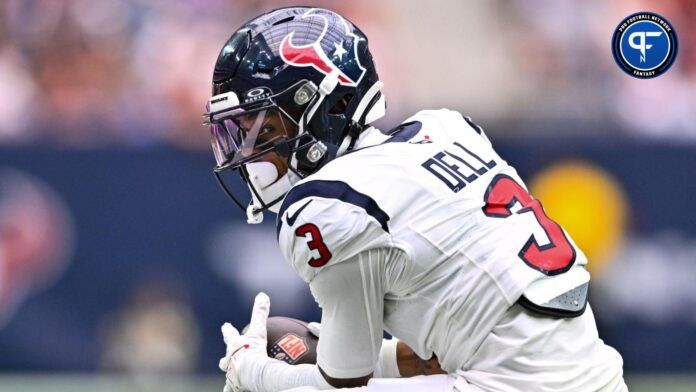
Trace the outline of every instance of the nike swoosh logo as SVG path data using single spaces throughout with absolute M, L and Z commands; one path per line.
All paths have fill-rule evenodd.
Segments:
M 286 221 L 289 226 L 295 225 L 294 224 L 297 218 L 303 209 L 313 201 L 309 199 L 309 201 L 295 211 L 295 213 L 291 215 L 288 213 L 286 216 Z

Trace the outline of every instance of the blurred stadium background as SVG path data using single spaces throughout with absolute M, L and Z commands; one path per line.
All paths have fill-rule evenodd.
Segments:
M 224 349 L 218 327 L 225 321 L 245 324 L 254 293 L 262 289 L 272 296 L 272 314 L 315 320 L 320 315 L 307 289 L 282 260 L 276 244 L 272 222 L 250 227 L 214 183 L 207 131 L 200 124 L 216 54 L 233 30 L 256 14 L 295 2 L 221 0 L 3 0 L 0 4 L 0 391 L 218 391 L 225 381 L 215 366 Z M 693 201 L 696 188 L 696 3 L 685 0 L 655 1 L 405 1 L 302 1 L 333 9 L 353 20 L 368 36 L 388 98 L 388 117 L 379 122 L 386 130 L 419 109 L 446 107 L 460 110 L 481 123 L 501 153 L 520 172 L 551 215 L 566 227 L 589 256 L 593 275 L 592 302 L 603 338 L 622 353 L 631 391 L 695 391 L 696 385 L 696 212 Z M 642 10 L 658 12 L 674 24 L 681 43 L 675 66 L 652 81 L 630 78 L 615 65 L 610 52 L 611 33 L 623 16 Z

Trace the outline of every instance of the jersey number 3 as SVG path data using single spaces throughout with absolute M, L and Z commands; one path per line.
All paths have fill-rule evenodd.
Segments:
M 295 235 L 299 237 L 305 237 L 308 233 L 310 239 L 307 243 L 309 249 L 318 251 L 319 257 L 310 259 L 308 264 L 313 267 L 322 267 L 329 261 L 332 255 L 324 242 L 321 234 L 317 226 L 311 223 L 307 223 L 300 226 L 295 230 Z
M 531 212 L 545 232 L 549 240 L 548 244 L 540 245 L 533 234 L 529 238 L 517 255 L 529 266 L 547 275 L 555 275 L 565 272 L 573 265 L 576 255 L 575 250 L 560 226 L 546 215 L 540 202 L 532 197 L 522 186 L 509 176 L 500 174 L 495 177 L 490 184 L 484 196 L 484 203 L 483 211 L 488 217 L 506 218 L 512 215 L 511 207 L 520 202 L 521 208 L 515 213 L 519 214 Z

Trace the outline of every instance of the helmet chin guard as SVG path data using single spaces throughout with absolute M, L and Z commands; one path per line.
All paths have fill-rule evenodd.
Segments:
M 261 223 L 263 219 L 263 210 L 265 209 L 277 213 L 280 206 L 280 202 L 285 195 L 300 178 L 292 170 L 288 170 L 284 175 L 279 178 L 279 174 L 275 164 L 268 162 L 253 162 L 245 165 L 250 189 L 252 189 L 252 200 L 247 209 L 247 222 L 251 224 Z M 267 204 L 264 209 L 262 200 L 272 200 L 271 204 Z

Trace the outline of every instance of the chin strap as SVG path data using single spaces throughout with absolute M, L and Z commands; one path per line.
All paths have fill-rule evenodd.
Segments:
M 329 74 L 324 77 L 318 87 L 319 95 L 318 99 L 315 102 L 304 120 L 305 123 L 309 123 L 319 107 L 325 98 L 332 93 L 337 86 L 339 82 L 339 74 L 337 70 Z M 306 130 L 302 129 L 301 132 L 306 132 Z M 300 122 L 302 124 L 302 118 Z
M 386 108 L 386 102 L 383 92 L 379 97 L 375 103 L 374 101 L 376 96 L 380 93 L 381 89 L 384 85 L 382 81 L 377 81 L 368 89 L 358 105 L 350 121 L 348 133 L 338 148 L 336 156 L 340 156 L 353 149 L 364 126 L 384 116 Z M 365 112 L 369 107 L 369 111 Z
M 381 90 L 384 85 L 382 81 L 377 81 L 369 88 L 358 105 L 351 119 L 354 123 L 359 123 L 363 116 L 363 114 L 373 99 Z M 368 124 L 384 116 L 385 109 L 385 105 L 382 103 L 381 114 L 370 116 L 373 111 L 378 108 L 380 101 L 384 103 L 383 95 L 377 103 L 371 107 L 364 120 L 364 124 Z M 367 117 L 374 117 L 368 121 Z
M 305 127 L 311 120 L 318 109 L 321 105 L 324 99 L 332 93 L 338 85 L 340 75 L 337 69 L 324 77 L 318 87 L 318 97 L 311 105 L 306 112 L 306 114 L 303 114 L 298 123 L 299 127 L 298 132 L 298 136 L 308 131 Z M 307 160 L 313 163 L 320 162 L 325 155 L 328 147 L 324 144 L 315 143 L 314 145 L 310 146 L 304 151 L 302 153 L 307 155 Z M 290 163 L 297 169 L 298 165 L 297 152 L 292 155 Z M 316 158 L 311 157 L 312 154 L 316 155 Z
M 370 109 L 366 115 L 364 121 L 365 124 L 370 124 L 385 116 L 386 112 L 386 98 L 383 92 L 382 92 L 379 97 L 377 101 Z

